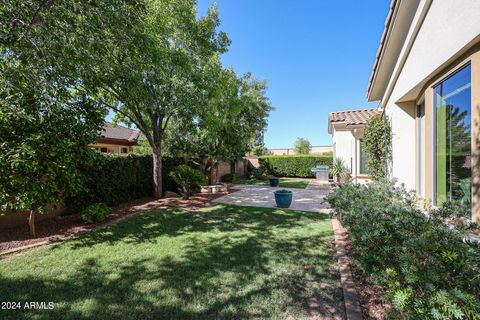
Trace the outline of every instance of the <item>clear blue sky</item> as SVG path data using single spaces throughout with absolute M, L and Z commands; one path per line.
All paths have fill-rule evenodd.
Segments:
M 366 103 L 365 94 L 368 81 L 391 0 L 372 0 L 368 1 L 350 0 L 337 1 L 317 0 L 198 0 L 199 14 L 203 15 L 212 3 L 217 2 L 222 23 L 220 29 L 228 33 L 232 43 L 228 52 L 222 56 L 223 64 L 227 67 L 231 66 L 239 73 L 250 71 L 259 79 L 268 80 L 268 96 L 275 108 L 270 117 L 265 139 L 268 148 L 292 146 L 297 137 L 307 138 L 313 145 L 324 145 L 332 143 L 327 131 L 328 112 L 354 108 L 375 107 L 376 103 Z

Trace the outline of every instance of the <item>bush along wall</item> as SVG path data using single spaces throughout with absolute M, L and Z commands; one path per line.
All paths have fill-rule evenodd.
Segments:
M 91 204 L 96 203 L 104 203 L 110 206 L 114 206 L 127 201 L 152 196 L 153 192 L 153 163 L 151 155 L 135 155 L 121 156 L 100 154 L 95 152 L 92 156 L 96 159 L 90 162 L 80 169 L 85 178 L 86 186 L 84 192 L 73 197 L 67 197 L 65 201 L 66 209 L 67 213 L 81 211 Z M 177 191 L 178 187 L 168 174 L 180 164 L 184 163 L 183 159 L 171 158 L 163 158 L 163 184 L 164 190 Z
M 295 177 L 301 177 L 306 178 L 313 177 L 316 175 L 310 170 L 318 165 L 325 165 L 332 166 L 333 159 L 333 155 L 287 155 L 285 156 L 263 156 L 259 157 L 259 161 L 261 168 L 265 169 L 268 174 L 276 176 Z
M 428 216 L 418 209 L 416 196 L 400 187 L 396 187 L 394 181 L 382 180 L 364 186 L 351 184 L 342 185 L 326 197 L 345 227 L 357 253 L 355 259 L 367 278 L 386 287 L 388 291 L 388 297 L 393 307 L 390 317 L 396 319 L 480 319 L 480 244 L 464 241 L 465 230 L 449 228 L 445 223 L 445 219 L 456 214 L 445 209 L 432 211 Z

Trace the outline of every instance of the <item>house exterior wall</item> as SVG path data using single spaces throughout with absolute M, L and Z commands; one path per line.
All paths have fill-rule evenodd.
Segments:
M 132 152 L 134 147 L 132 146 L 122 145 L 112 144 L 100 143 L 96 143 L 89 146 L 93 149 L 98 149 L 99 152 L 102 148 L 107 148 L 107 153 L 114 154 L 122 154 L 121 150 L 123 149 L 121 148 L 127 148 L 128 152 L 127 154 Z
M 392 132 L 392 160 L 390 169 L 390 173 L 393 177 L 397 178 L 399 182 L 405 184 L 406 189 L 415 189 L 415 162 L 416 158 L 415 141 L 415 118 L 412 114 L 415 110 L 415 103 L 399 106 L 389 104 L 386 109 L 386 114 L 390 121 Z
M 334 127 L 332 137 L 334 144 L 334 159 L 342 159 L 344 163 L 349 170 L 353 177 L 355 174 L 355 158 L 356 140 L 351 130 L 336 130 Z
M 403 66 L 400 66 L 401 58 L 397 63 L 396 69 L 401 71 L 396 82 L 394 78 L 390 79 L 391 95 L 380 104 L 386 107 L 386 113 L 390 118 L 392 126 L 392 163 L 391 174 L 409 189 L 415 189 L 416 183 L 414 169 L 416 165 L 415 134 L 415 109 L 417 96 L 411 96 L 415 99 L 401 103 L 403 97 L 407 95 L 417 87 L 423 87 L 434 74 L 442 70 L 449 61 L 480 34 L 480 21 L 477 16 L 480 11 L 480 2 L 471 0 L 443 0 L 431 2 L 430 6 Z M 411 28 L 419 21 L 423 6 L 428 6 L 430 1 L 421 1 Z M 408 37 L 405 42 L 405 47 L 409 44 Z M 414 36 L 411 29 L 410 37 Z M 405 54 L 407 48 L 402 48 Z M 426 105 L 427 110 L 431 109 Z
M 310 152 L 312 154 L 320 154 L 329 153 L 333 152 L 333 146 L 312 146 L 312 148 Z
M 333 146 L 312 146 L 310 153 L 311 154 L 320 154 L 329 153 L 333 152 Z M 294 148 L 279 148 L 277 149 L 269 149 L 272 155 L 291 155 L 296 154 L 294 150 Z
M 434 129 L 433 86 L 457 68 L 469 61 L 472 65 L 472 111 L 473 191 L 473 220 L 480 221 L 480 191 L 478 187 L 480 180 L 478 141 L 480 136 L 479 129 L 480 82 L 478 78 L 480 73 L 480 1 L 472 0 L 443 0 L 439 1 L 421 0 L 416 11 L 391 77 L 381 81 L 388 81 L 387 89 L 379 105 L 384 109 L 392 124 L 392 159 L 391 176 L 395 177 L 409 189 L 417 189 L 419 177 L 422 181 L 425 197 L 430 200 L 434 194 L 434 178 L 435 174 L 434 161 L 435 138 L 433 133 Z M 418 158 L 415 107 L 423 98 L 425 102 L 425 171 L 418 176 Z
M 360 173 L 360 168 L 361 140 L 364 134 L 364 127 L 358 127 L 356 128 L 344 128 L 337 130 L 335 127 L 332 132 L 332 138 L 334 142 L 334 159 L 342 159 L 351 174 L 353 182 L 356 183 L 364 184 L 369 181 L 368 175 Z

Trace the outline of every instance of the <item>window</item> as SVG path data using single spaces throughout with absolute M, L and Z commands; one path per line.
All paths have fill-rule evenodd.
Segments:
M 126 147 L 122 147 L 121 150 L 122 155 L 123 154 L 127 154 L 128 152 L 128 148 Z
M 108 153 L 108 149 L 106 148 L 102 148 L 99 150 L 103 153 Z
M 434 99 L 436 115 L 435 119 L 436 125 L 435 131 L 436 137 L 436 149 L 435 153 L 436 167 L 435 182 L 436 192 L 435 203 L 438 207 L 447 201 L 458 201 L 462 204 L 470 206 L 471 202 L 472 170 L 471 172 L 471 67 L 468 65 L 433 88 L 436 95 Z
M 363 143 L 363 140 L 360 140 L 360 161 L 359 174 L 366 175 L 367 173 L 367 169 L 368 155 L 365 150 Z

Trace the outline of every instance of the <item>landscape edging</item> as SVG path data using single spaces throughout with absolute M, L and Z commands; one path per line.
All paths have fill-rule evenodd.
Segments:
M 345 311 L 347 320 L 363 320 L 364 318 L 361 310 L 357 292 L 354 283 L 353 277 L 346 253 L 346 234 L 337 218 L 333 216 L 332 221 L 332 225 L 334 233 L 338 264 L 341 280 L 344 299 Z

